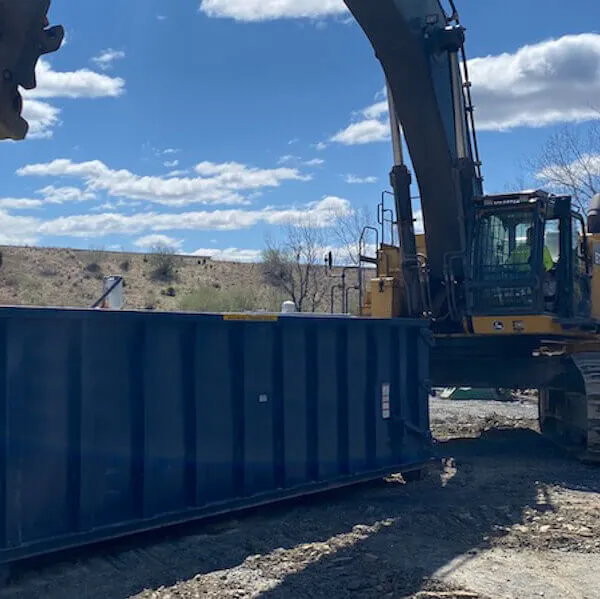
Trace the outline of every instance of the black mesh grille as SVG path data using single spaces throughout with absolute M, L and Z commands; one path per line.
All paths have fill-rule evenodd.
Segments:
M 498 288 L 484 288 L 475 290 L 473 296 L 475 309 L 479 312 L 484 312 L 490 310 L 496 310 L 501 311 L 508 310 L 533 308 L 534 304 L 533 292 L 531 287 L 524 286 L 522 287 Z
M 498 310 L 528 309 L 534 306 L 534 296 L 532 285 L 531 247 L 528 242 L 528 230 L 533 227 L 534 215 L 531 210 L 519 210 L 513 212 L 505 211 L 482 215 L 478 221 L 477 240 L 475 251 L 473 269 L 473 280 L 474 284 L 473 299 L 474 309 L 479 312 Z

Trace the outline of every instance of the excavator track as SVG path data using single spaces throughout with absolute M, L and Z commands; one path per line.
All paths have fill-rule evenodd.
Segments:
M 585 457 L 591 461 L 600 463 L 600 352 L 589 352 L 587 353 L 573 354 L 572 359 L 582 376 L 585 386 L 587 410 L 587 449 Z
M 543 435 L 582 461 L 600 465 L 600 352 L 572 353 L 569 357 L 579 378 L 578 382 L 571 376 L 565 388 L 552 388 L 540 390 L 540 429 Z

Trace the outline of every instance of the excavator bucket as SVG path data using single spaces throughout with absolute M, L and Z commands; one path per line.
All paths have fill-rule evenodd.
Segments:
M 22 116 L 23 102 L 18 86 L 30 91 L 37 86 L 35 71 L 38 60 L 43 55 L 57 51 L 61 47 L 64 37 L 64 29 L 60 26 L 49 27 L 47 14 L 50 7 L 50 0 L 0 0 L 0 139 L 23 140 L 26 136 L 30 126 Z

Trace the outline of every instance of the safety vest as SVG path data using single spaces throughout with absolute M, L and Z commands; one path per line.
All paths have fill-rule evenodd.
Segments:
M 522 244 L 514 250 L 509 259 L 509 264 L 514 264 L 517 268 L 517 270 L 526 271 L 530 269 L 529 261 L 531 250 L 530 246 L 526 244 Z M 554 264 L 551 254 L 548 248 L 544 245 L 544 252 L 543 257 L 544 267 L 546 271 L 549 271 L 553 268 Z

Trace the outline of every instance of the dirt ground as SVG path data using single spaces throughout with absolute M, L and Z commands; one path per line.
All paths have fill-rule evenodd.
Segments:
M 337 598 L 490 599 L 596 599 L 600 595 L 600 469 L 574 462 L 539 437 L 535 430 L 536 406 L 533 400 L 506 404 L 431 400 L 431 414 L 439 459 L 421 481 L 405 483 L 399 475 L 386 481 L 256 511 L 231 519 L 191 526 L 23 565 L 15 573 L 8 587 L 0 592 L 0 598 L 156 599 Z

